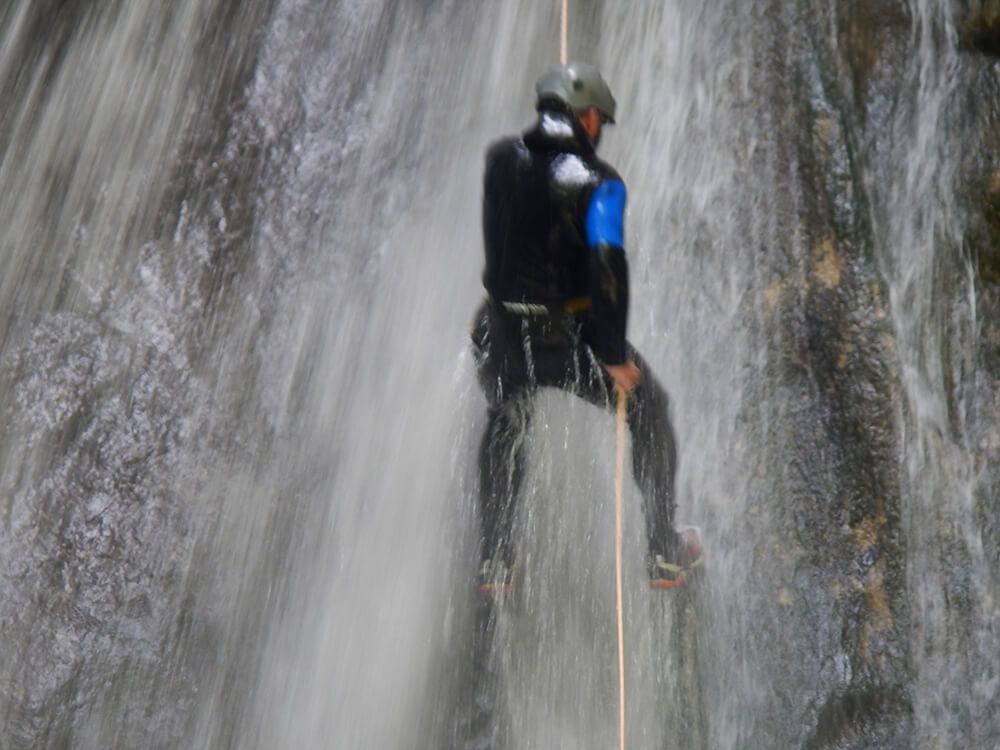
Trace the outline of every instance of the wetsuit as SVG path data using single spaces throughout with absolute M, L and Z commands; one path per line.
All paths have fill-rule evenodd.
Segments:
M 632 439 L 633 474 L 642 493 L 650 554 L 671 555 L 678 540 L 673 528 L 676 452 L 667 396 L 646 363 L 625 339 L 628 304 L 628 280 L 623 231 L 626 189 L 619 175 L 598 157 L 580 123 L 570 115 L 556 110 L 540 112 L 538 124 L 521 136 L 500 140 L 488 150 L 484 184 L 483 223 L 486 256 L 483 280 L 488 296 L 476 315 L 472 335 L 479 380 L 488 401 L 488 420 L 479 452 L 481 557 L 513 565 L 515 552 L 512 531 L 524 470 L 524 437 L 533 409 L 533 397 L 539 387 L 559 387 L 609 410 L 614 404 L 614 385 L 601 364 L 620 364 L 633 359 L 641 372 L 641 381 L 629 395 L 627 417 Z

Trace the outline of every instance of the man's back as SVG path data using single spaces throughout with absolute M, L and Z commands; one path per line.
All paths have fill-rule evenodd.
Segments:
M 492 297 L 499 301 L 526 301 L 557 306 L 588 294 L 587 243 L 584 226 L 584 214 L 591 192 L 605 179 L 619 179 L 615 171 L 596 157 L 593 147 L 571 117 L 555 112 L 544 112 L 536 126 L 521 137 L 502 139 L 488 150 L 484 189 L 483 224 L 486 258 L 483 284 Z

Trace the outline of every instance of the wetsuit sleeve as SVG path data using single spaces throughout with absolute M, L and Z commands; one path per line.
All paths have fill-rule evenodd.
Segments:
M 485 288 L 492 294 L 497 281 L 498 265 L 498 249 L 495 242 L 502 219 L 498 210 L 499 204 L 495 195 L 495 190 L 498 156 L 499 149 L 495 146 L 487 152 L 482 201 L 482 225 L 485 255 L 485 261 L 482 281 Z
M 485 262 L 482 280 L 485 288 L 493 297 L 502 298 L 508 290 L 502 289 L 506 263 L 506 240 L 513 220 L 510 194 L 514 181 L 512 173 L 513 149 L 509 141 L 499 141 L 488 150 L 484 175 L 482 210 L 482 225 L 485 255 Z
M 588 246 L 588 280 L 592 302 L 593 326 L 591 345 L 598 358 L 607 364 L 620 364 L 626 361 L 625 337 L 629 302 L 628 269 L 624 245 L 624 218 L 627 193 L 624 183 L 617 179 L 601 182 L 591 195 L 586 212 L 585 227 Z

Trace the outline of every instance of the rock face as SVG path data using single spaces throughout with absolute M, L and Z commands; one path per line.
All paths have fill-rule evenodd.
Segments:
M 9 535 L 1 555 L 7 576 L 0 616 L 5 641 L 19 646 L 5 662 L 4 735 L 13 747 L 72 744 L 79 709 L 126 711 L 139 708 L 134 697 L 115 688 L 142 675 L 154 679 L 184 628 L 183 575 L 191 550 L 188 507 L 171 480 L 185 473 L 184 445 L 194 424 L 180 418 L 173 407 L 197 396 L 190 380 L 160 353 L 135 347 L 119 331 L 105 329 L 103 322 L 61 313 L 41 322 L 30 340 L 7 362 L 20 416 L 7 412 L 7 435 L 18 441 L 4 450 L 6 466 L 20 466 L 6 475 L 4 519 Z M 137 733 L 125 723 L 118 741 L 137 740 L 144 732 L 168 738 L 182 730 L 193 694 L 182 688 L 172 696 L 172 708 L 150 714 L 152 725 Z M 178 675 L 192 677 L 191 665 L 177 663 Z M 49 466 L 36 463 L 41 456 L 51 456 Z M 140 371 L 130 366 L 137 358 L 144 363 Z
M 894 93 L 886 84 L 901 71 L 908 20 L 900 4 L 884 2 L 843 4 L 799 15 L 776 4 L 768 33 L 773 44 L 759 68 L 777 129 L 763 137 L 773 140 L 777 163 L 775 209 L 780 217 L 782 245 L 773 249 L 761 320 L 770 355 L 761 408 L 770 415 L 768 473 L 755 504 L 759 538 L 756 555 L 762 631 L 780 634 L 759 643 L 770 670 L 785 670 L 774 711 L 755 734 L 753 746 L 856 747 L 908 747 L 912 709 L 907 691 L 909 608 L 906 592 L 902 496 L 898 463 L 898 359 L 888 308 L 888 287 L 879 267 L 879 239 L 871 211 L 880 198 L 870 155 Z
M 965 0 L 957 3 L 957 21 L 963 44 L 970 49 L 994 56 L 1000 56 L 1000 4 L 995 0 Z
M 778 686 L 780 710 L 767 718 L 752 746 L 909 748 L 942 736 L 957 744 L 979 745 L 998 732 L 994 723 L 973 720 L 957 732 L 927 718 L 930 673 L 919 649 L 932 641 L 956 656 L 990 632 L 990 601 L 959 601 L 996 590 L 996 514 L 996 336 L 997 168 L 995 67 L 978 53 L 957 54 L 939 45 L 951 21 L 939 8 L 919 15 L 904 2 L 881 0 L 804 6 L 798 13 L 786 3 L 772 3 L 756 72 L 776 129 L 761 136 L 774 148 L 773 208 L 784 240 L 771 250 L 761 323 L 769 349 L 769 377 L 758 402 L 769 416 L 770 473 L 757 500 L 759 588 L 773 593 L 759 602 L 761 622 L 798 645 L 777 652 L 768 638 L 758 644 L 771 670 L 789 670 Z M 975 49 L 992 53 L 997 9 L 985 2 L 969 10 L 967 29 L 977 28 Z M 945 481 L 935 466 L 972 448 L 977 468 Z M 950 495 L 971 491 L 977 496 L 975 519 L 951 505 Z M 934 600 L 947 611 L 942 621 L 913 607 Z M 985 555 L 977 560 L 967 546 L 980 528 Z M 987 710 L 966 686 L 955 684 L 965 701 Z M 928 415 L 929 403 L 941 403 L 941 421 Z M 953 627 L 966 632 L 957 638 L 934 631 Z M 952 515 L 964 513 L 965 532 Z
M 962 156 L 958 189 L 967 217 L 963 230 L 964 250 L 972 267 L 976 329 L 965 345 L 967 361 L 953 373 L 953 388 L 965 404 L 965 428 L 975 476 L 975 511 L 981 534 L 984 560 L 992 574 L 992 595 L 996 597 L 1000 567 L 1000 490 L 1000 431 L 998 417 L 1000 413 L 1000 105 L 1000 84 L 995 57 L 1000 56 L 1000 4 L 993 0 L 981 0 L 958 6 L 967 13 L 962 28 L 966 37 L 978 42 L 964 58 L 967 87 L 963 99 L 965 111 L 963 134 L 965 146 Z
M 142 162 L 138 154 L 114 152 L 119 144 L 99 143 L 99 152 L 65 158 L 58 143 L 45 144 L 46 128 L 59 123 L 59 103 L 79 93 L 63 89 L 80 57 L 128 41 L 130 9 L 121 5 L 55 0 L 14 5 L 0 14 L 13 63 L 0 67 L 0 91 L 18 105 L 4 109 L 0 155 L 48 145 L 48 161 L 37 167 L 36 177 L 51 181 L 50 203 L 29 203 L 33 190 L 7 170 L 3 211 L 38 220 L 23 236 L 9 223 L 2 243 L 10 243 L 11 295 L 3 300 L 0 394 L 4 424 L 0 452 L 0 565 L 4 574 L 0 590 L 0 737 L 1 747 L 174 747 L 191 726 L 199 680 L 204 676 L 206 632 L 191 612 L 200 583 L 188 574 L 193 559 L 200 556 L 193 528 L 199 512 L 195 499 L 206 478 L 201 458 L 222 451 L 205 418 L 210 378 L 205 376 L 205 329 L 199 317 L 211 315 L 216 274 L 237 233 L 219 231 L 218 211 L 233 210 L 240 198 L 218 166 L 220 145 L 234 115 L 254 58 L 253 39 L 268 10 L 268 3 L 179 4 L 161 20 L 162 39 L 147 42 L 126 85 L 120 115 L 124 122 L 142 121 L 150 109 L 127 92 L 170 77 L 156 58 L 180 47 L 213 74 L 186 79 L 182 104 L 163 100 L 162 116 L 176 115 L 182 127 L 168 138 L 173 147 L 167 161 Z M 156 186 L 136 186 L 139 211 L 127 218 L 136 234 L 100 226 L 100 195 L 122 171 L 157 173 Z M 198 22 L 199 34 L 178 41 L 170 24 L 185 13 Z M 68 141 L 85 138 L 67 119 Z M 94 247 L 106 265 L 93 275 Z M 87 194 L 74 214 L 73 189 Z M 189 117 L 187 96 L 199 103 L 197 114 Z M 127 246 L 138 234 L 147 237 L 138 247 Z
M 1000 4 L 986 0 L 967 13 L 962 27 L 966 39 L 971 34 L 992 38 L 996 46 L 992 51 L 979 45 L 971 46 L 964 56 L 967 88 L 963 101 L 965 133 L 969 144 L 962 155 L 961 178 L 958 188 L 968 212 L 968 225 L 966 231 L 967 250 L 976 264 L 982 288 L 1000 282 L 1000 208 L 1000 136 L 998 130 L 1000 119 L 997 103 L 1000 92 L 1000 85 L 996 73 L 996 63 L 987 55 L 1000 56 Z

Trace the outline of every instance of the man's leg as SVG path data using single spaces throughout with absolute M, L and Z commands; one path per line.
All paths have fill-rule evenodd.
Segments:
M 641 372 L 640 382 L 629 395 L 627 406 L 627 418 L 632 440 L 632 458 L 634 478 L 642 494 L 650 556 L 660 555 L 671 560 L 676 552 L 678 537 L 674 527 L 676 505 L 675 486 L 677 459 L 675 436 L 669 414 L 669 400 L 665 391 L 648 365 L 637 352 L 633 352 L 633 358 Z
M 479 452 L 479 502 L 481 562 L 489 560 L 502 563 L 509 568 L 514 561 L 513 525 L 517 508 L 517 501 L 524 473 L 525 453 L 524 443 L 531 412 L 532 392 L 527 379 L 523 347 L 513 334 L 517 321 L 506 320 L 490 304 L 484 304 L 478 312 L 472 334 L 479 381 L 488 402 L 487 424 L 482 437 Z
M 659 554 L 669 559 L 674 556 L 679 540 L 673 524 L 676 505 L 674 488 L 677 460 L 675 436 L 669 415 L 669 400 L 665 391 L 644 359 L 629 345 L 629 353 L 641 372 L 640 382 L 629 395 L 627 406 L 627 419 L 632 441 L 632 461 L 633 475 L 642 495 L 649 553 L 653 557 Z M 613 410 L 615 401 L 614 388 L 610 378 L 588 347 L 580 346 L 578 355 L 577 380 L 566 385 L 591 403 Z
M 532 401 L 528 391 L 523 390 L 489 408 L 487 425 L 482 438 L 479 455 L 480 492 L 479 503 L 481 530 L 481 561 L 492 560 L 504 563 L 508 568 L 513 565 L 515 553 L 513 538 L 513 527 L 524 473 L 526 432 L 529 424 Z

